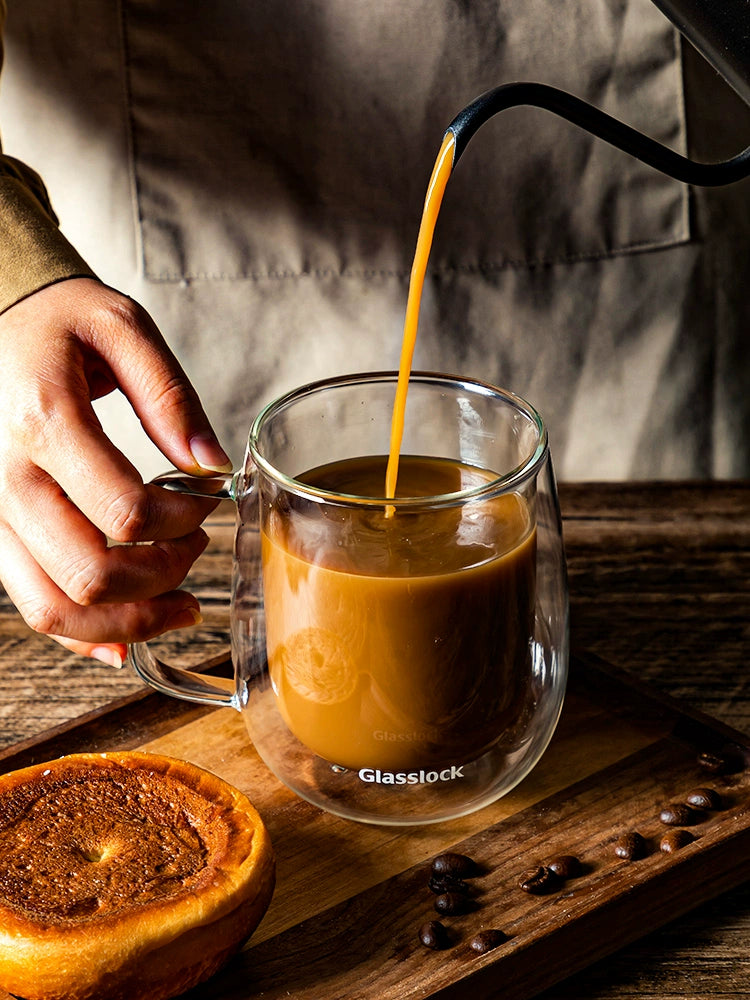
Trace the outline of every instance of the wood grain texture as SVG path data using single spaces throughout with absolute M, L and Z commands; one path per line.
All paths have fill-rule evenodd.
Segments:
M 330 999 L 395 1000 L 406 997 L 495 997 L 521 1000 L 750 875 L 750 747 L 745 739 L 723 725 L 682 709 L 617 675 L 592 657 L 574 659 L 573 676 L 560 727 L 547 754 L 529 779 L 495 805 L 462 820 L 404 831 L 348 823 L 302 802 L 268 774 L 247 740 L 241 720 L 233 711 L 199 709 L 155 695 L 138 696 L 67 731 L 3 753 L 4 770 L 51 757 L 61 748 L 99 750 L 134 746 L 187 758 L 213 771 L 251 796 L 267 823 L 277 852 L 278 886 L 272 906 L 248 949 L 221 975 L 191 995 L 196 999 L 319 997 L 322 986 Z M 430 858 L 450 846 L 473 856 L 483 871 L 474 881 L 476 910 L 461 917 L 447 918 L 453 946 L 438 954 L 426 951 L 416 938 L 419 925 L 435 913 L 427 885 Z M 721 808 L 696 816 L 690 844 L 670 855 L 657 847 L 665 828 L 658 814 L 665 802 L 682 801 L 691 787 L 709 781 L 697 758 L 702 751 L 726 751 L 728 746 L 739 755 L 729 774 L 709 778 L 722 797 Z M 524 870 L 560 853 L 576 853 L 584 871 L 545 897 L 529 896 L 518 887 Z M 488 925 L 502 928 L 509 941 L 481 959 L 467 947 L 472 934 Z M 645 858 L 624 863 L 612 848 L 620 834 L 636 827 L 648 844 Z
M 572 637 L 576 648 L 592 650 L 636 676 L 746 733 L 750 732 L 750 673 L 746 664 L 750 626 L 750 488 L 745 484 L 566 484 L 560 490 L 570 577 Z M 561 998 L 732 997 L 750 994 L 750 892 L 746 884 L 726 893 L 547 991 L 546 1000 Z M 129 674 L 80 660 L 28 630 L 0 593 L 0 745 L 10 746 L 121 696 L 138 695 L 143 685 Z M 207 623 L 191 641 L 198 659 L 215 652 L 219 643 L 220 606 L 225 595 L 233 521 L 225 510 L 212 529 L 212 542 L 190 578 L 207 612 Z M 61 731 L 56 746 L 66 753 L 71 735 Z M 173 709 L 164 709 L 163 722 L 168 730 Z

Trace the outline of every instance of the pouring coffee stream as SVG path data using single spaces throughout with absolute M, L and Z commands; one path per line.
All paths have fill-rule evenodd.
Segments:
M 750 176 L 750 147 L 728 160 L 712 163 L 693 161 L 569 93 L 544 84 L 529 82 L 516 82 L 495 88 L 481 95 L 459 112 L 446 130 L 427 191 L 409 287 L 398 381 L 394 405 L 389 458 L 386 476 L 385 498 L 395 497 L 409 379 L 416 337 L 422 289 L 433 235 L 444 192 L 451 174 L 471 139 L 482 125 L 497 114 L 512 107 L 530 106 L 549 111 L 629 154 L 657 170 L 681 182 L 706 187 L 730 184 Z M 387 507 L 386 514 L 391 517 L 395 508 Z

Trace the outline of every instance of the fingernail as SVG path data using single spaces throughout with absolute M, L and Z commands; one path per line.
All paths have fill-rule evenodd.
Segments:
M 209 434 L 196 434 L 189 439 L 189 447 L 192 455 L 197 464 L 204 470 L 222 473 L 232 472 L 232 464 L 228 457 L 214 437 Z
M 122 669 L 123 665 L 123 657 L 118 649 L 106 646 L 97 646 L 91 650 L 90 656 L 104 663 L 117 669 Z
M 192 626 L 199 624 L 203 621 L 202 616 L 198 610 L 193 608 L 186 608 L 176 613 L 168 619 L 164 627 L 164 631 L 169 631 Z

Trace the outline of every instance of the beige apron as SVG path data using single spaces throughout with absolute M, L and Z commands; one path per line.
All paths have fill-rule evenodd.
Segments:
M 397 367 L 409 268 L 426 184 L 445 128 L 462 106 L 488 88 L 521 78 L 560 86 L 683 152 L 687 147 L 680 50 L 673 29 L 648 0 L 502 0 L 468 3 L 457 0 L 233 0 L 188 4 L 178 0 L 10 0 L 0 114 L 5 149 L 42 173 L 65 232 L 102 279 L 133 295 L 151 311 L 200 392 L 213 423 L 236 462 L 241 459 L 247 429 L 260 404 L 297 384 L 339 372 Z M 745 475 L 748 471 L 746 301 L 740 289 L 750 266 L 748 185 L 717 193 L 695 193 L 546 112 L 525 108 L 507 111 L 484 126 L 471 142 L 447 188 L 426 288 L 415 366 L 472 375 L 511 388 L 536 404 L 548 423 L 560 479 Z M 688 134 L 707 160 L 750 144 L 749 113 L 699 66 L 713 90 L 688 93 Z M 101 407 L 106 426 L 148 474 L 161 469 L 114 402 Z M 727 108 L 726 138 L 716 118 Z

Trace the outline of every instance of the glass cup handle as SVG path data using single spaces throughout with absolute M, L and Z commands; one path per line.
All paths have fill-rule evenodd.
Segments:
M 227 678 L 216 678 L 169 664 L 157 658 L 145 642 L 131 645 L 129 649 L 129 657 L 136 674 L 147 683 L 161 693 L 187 701 L 221 707 L 230 707 L 240 709 L 240 701 L 236 693 L 235 682 Z
M 147 642 L 132 644 L 129 649 L 129 657 L 135 673 L 144 681 L 162 693 L 189 701 L 221 707 L 241 708 L 233 680 L 205 675 L 166 663 L 155 656 Z M 220 474 L 210 477 L 196 477 L 174 470 L 154 478 L 151 483 L 172 491 L 219 499 L 230 499 L 236 501 L 240 487 L 242 472 Z
M 209 477 L 196 477 L 175 469 L 154 478 L 151 483 L 171 491 L 198 496 L 219 499 L 230 499 L 236 501 L 242 476 L 242 472 L 219 473 Z

